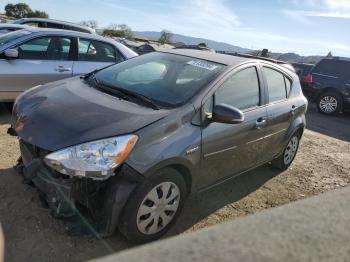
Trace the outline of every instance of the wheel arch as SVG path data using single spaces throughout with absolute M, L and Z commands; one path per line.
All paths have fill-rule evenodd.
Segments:
M 191 163 L 188 160 L 180 158 L 171 158 L 173 159 L 168 159 L 161 162 L 151 168 L 146 172 L 144 174 L 145 177 L 150 177 L 161 170 L 168 168 L 170 168 L 176 170 L 181 175 L 184 180 L 186 185 L 187 193 L 188 194 L 192 191 L 193 173 L 193 167 Z
M 318 95 L 316 100 L 317 100 L 324 94 L 328 92 L 332 92 L 335 93 L 341 97 L 343 101 L 343 95 L 341 91 L 337 88 L 329 86 L 330 87 L 327 87 L 321 90 L 319 94 Z

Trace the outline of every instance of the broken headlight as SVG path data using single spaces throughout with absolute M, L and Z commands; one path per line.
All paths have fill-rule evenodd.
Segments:
M 63 174 L 72 176 L 87 177 L 98 179 L 104 179 L 114 174 L 114 170 L 125 160 L 133 148 L 139 138 L 134 135 L 126 135 L 117 137 L 100 140 L 82 144 L 64 149 L 47 155 L 44 160 L 46 164 L 55 170 Z

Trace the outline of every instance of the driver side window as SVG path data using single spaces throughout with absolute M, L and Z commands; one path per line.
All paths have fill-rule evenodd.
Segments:
M 215 104 L 226 104 L 237 108 L 243 110 L 255 107 L 260 105 L 260 90 L 259 81 L 256 68 L 255 66 L 246 68 L 238 72 L 233 75 L 216 91 L 215 98 Z
M 18 51 L 19 56 L 18 57 L 19 59 L 34 60 L 69 60 L 69 56 L 71 45 L 71 39 L 63 37 L 42 37 L 40 38 L 36 38 L 28 41 L 20 45 L 16 48 Z

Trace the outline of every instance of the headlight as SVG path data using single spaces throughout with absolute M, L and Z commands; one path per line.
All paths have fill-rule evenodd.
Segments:
M 139 138 L 134 135 L 127 135 L 82 144 L 64 149 L 47 155 L 44 160 L 46 164 L 62 174 L 83 177 L 89 177 L 97 179 L 104 179 L 114 174 L 114 170 L 125 160 L 133 148 Z

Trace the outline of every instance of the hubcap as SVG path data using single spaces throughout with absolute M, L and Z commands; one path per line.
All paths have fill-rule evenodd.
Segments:
M 285 165 L 289 165 L 293 159 L 297 151 L 298 145 L 298 138 L 297 136 L 293 136 L 291 140 L 289 142 L 286 149 L 285 148 L 284 157 L 284 163 Z
M 320 101 L 319 105 L 321 110 L 326 113 L 331 113 L 335 112 L 338 106 L 338 103 L 336 99 L 332 96 L 324 96 Z
M 180 191 L 177 185 L 171 182 L 165 182 L 160 184 L 155 187 L 146 195 L 141 204 L 138 211 L 137 216 L 137 225 L 138 229 L 141 233 L 149 235 L 154 234 L 160 231 L 170 223 L 176 213 L 178 209 L 180 198 Z

